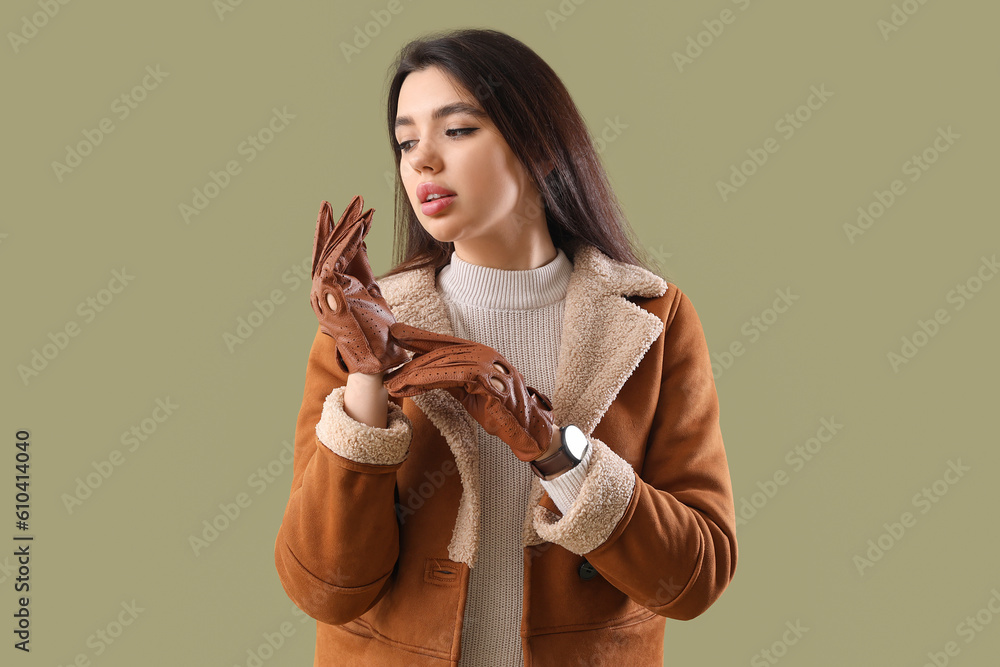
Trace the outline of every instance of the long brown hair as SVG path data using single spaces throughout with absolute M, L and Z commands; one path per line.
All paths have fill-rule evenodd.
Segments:
M 485 110 L 541 194 L 547 226 L 555 246 L 562 249 L 572 261 L 578 242 L 593 244 L 611 258 L 658 272 L 625 218 L 582 117 L 562 81 L 542 58 L 520 41 L 504 33 L 489 29 L 463 29 L 436 33 L 406 43 L 389 69 L 390 79 L 387 106 L 387 129 L 396 164 L 394 266 L 385 276 L 428 265 L 439 269 L 448 263 L 455 244 L 439 242 L 424 230 L 411 206 L 400 177 L 401 152 L 394 136 L 399 92 L 406 75 L 436 65 L 453 77 Z

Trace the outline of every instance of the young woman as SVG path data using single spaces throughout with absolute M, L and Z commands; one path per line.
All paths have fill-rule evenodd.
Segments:
M 307 363 L 304 396 L 297 422 L 293 487 L 275 546 L 276 567 L 289 598 L 317 621 L 316 665 L 662 665 L 665 618 L 692 619 L 715 602 L 733 578 L 737 557 L 734 506 L 709 352 L 695 307 L 677 287 L 643 266 L 579 111 L 553 69 L 520 41 L 493 30 L 462 30 L 409 43 L 399 54 L 388 95 L 388 127 L 397 167 L 397 267 L 375 282 L 363 242 L 373 217 L 356 196 L 335 226 L 325 201 L 315 236 L 312 304 L 320 322 Z

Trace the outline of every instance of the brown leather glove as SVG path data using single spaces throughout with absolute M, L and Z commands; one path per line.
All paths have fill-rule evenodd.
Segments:
M 314 238 L 312 275 L 311 304 L 319 320 L 321 330 L 337 342 L 337 363 L 346 373 L 377 374 L 407 361 L 407 353 L 389 338 L 388 329 L 395 319 L 376 282 L 368 260 L 364 238 L 370 229 L 374 208 L 362 214 L 363 198 L 355 194 L 334 228 L 332 221 L 332 210 L 329 201 L 322 202 Z
M 520 373 L 498 352 L 491 347 L 460 338 L 438 334 L 400 323 L 390 326 L 390 334 L 401 346 L 416 352 L 412 360 L 385 376 L 384 383 L 390 395 L 400 397 L 412 396 L 436 388 L 443 388 L 464 405 L 469 414 L 489 433 L 498 437 L 507 444 L 518 459 L 526 462 L 538 459 L 550 446 L 553 427 L 551 404 L 547 397 L 525 383 Z

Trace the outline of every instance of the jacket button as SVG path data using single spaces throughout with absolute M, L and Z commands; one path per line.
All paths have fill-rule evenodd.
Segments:
M 582 580 L 587 580 L 591 579 L 598 574 L 595 568 L 585 559 L 584 559 L 579 568 L 579 575 Z

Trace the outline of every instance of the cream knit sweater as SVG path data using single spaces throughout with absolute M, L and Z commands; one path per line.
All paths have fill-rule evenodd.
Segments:
M 496 348 L 523 376 L 526 383 L 551 398 L 553 394 L 567 287 L 573 266 L 561 248 L 555 259 L 543 266 L 529 270 L 509 271 L 473 265 L 453 253 L 450 263 L 439 272 L 437 286 L 447 306 L 454 335 Z M 507 444 L 478 427 L 479 471 L 482 482 L 482 513 L 479 558 L 471 573 L 462 634 L 462 667 L 519 667 L 523 665 L 520 635 L 523 598 L 523 550 L 519 543 L 533 475 L 528 464 L 516 458 Z M 577 496 L 588 467 L 592 448 L 588 448 L 584 459 L 574 469 L 551 481 L 540 481 L 554 502 L 565 515 Z

